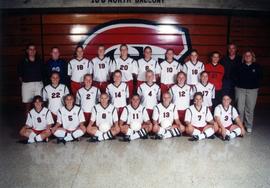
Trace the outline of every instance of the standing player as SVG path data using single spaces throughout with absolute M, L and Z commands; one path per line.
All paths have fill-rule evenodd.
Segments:
M 126 83 L 128 86 L 130 94 L 132 95 L 134 91 L 133 92 L 134 86 L 133 81 L 137 74 L 137 62 L 133 59 L 128 56 L 128 47 L 126 44 L 122 44 L 120 47 L 120 57 L 114 60 L 112 66 L 112 72 L 116 70 L 120 70 L 122 73 L 122 81 Z
M 185 121 L 187 126 L 186 129 L 186 133 L 192 136 L 192 141 L 203 140 L 201 139 L 209 138 L 213 139 L 214 138 L 214 134 L 217 130 L 218 128 L 213 119 L 213 117 L 209 108 L 203 105 L 203 94 L 200 92 L 198 92 L 194 94 L 194 104 L 187 109 L 186 112 L 185 117 Z
M 204 71 L 201 74 L 200 82 L 196 84 L 194 89 L 196 93 L 197 92 L 201 92 L 203 95 L 203 105 L 210 108 L 211 111 L 215 109 L 211 109 L 212 107 L 213 102 L 212 101 L 215 97 L 215 89 L 214 85 L 208 82 L 208 73 Z
M 140 105 L 140 99 L 139 95 L 136 94 L 132 96 L 131 100 L 131 104 L 125 107 L 121 116 L 119 125 L 120 123 L 121 132 L 125 135 L 124 137 L 124 141 L 129 141 L 141 138 L 143 139 L 148 138 L 148 132 L 150 132 L 152 128 L 152 125 L 145 107 L 144 109 L 144 107 Z
M 52 113 L 54 121 L 56 122 L 57 118 L 57 113 L 59 109 L 63 106 L 63 97 L 68 94 L 69 94 L 69 89 L 64 84 L 60 84 L 60 79 L 59 72 L 52 72 L 51 77 L 51 84 L 48 85 L 43 88 L 42 93 L 43 99 L 44 101 L 48 101 L 48 108 Z
M 198 54 L 197 50 L 193 49 L 190 54 L 190 60 L 186 62 L 183 66 L 183 72 L 186 73 L 187 77 L 187 84 L 193 87 L 194 86 L 199 82 L 201 72 L 205 71 L 204 70 L 204 64 L 202 62 L 198 61 Z
M 77 46 L 75 50 L 75 54 L 76 58 L 72 59 L 69 63 L 68 66 L 68 74 L 71 78 L 71 91 L 74 96 L 76 96 L 77 91 L 82 87 L 83 77 L 85 74 L 90 73 L 90 64 L 89 60 L 83 57 L 84 52 L 83 51 L 83 47 L 81 46 Z
M 120 129 L 118 125 L 118 116 L 116 108 L 113 105 L 109 104 L 109 98 L 108 94 L 104 93 L 102 93 L 100 97 L 100 103 L 94 106 L 92 110 L 92 114 L 91 119 L 87 127 L 87 131 L 92 137 L 88 140 L 91 142 L 113 139 L 113 137 L 119 133 Z
M 216 132 L 222 136 L 224 140 L 229 140 L 241 135 L 243 136 L 245 134 L 245 130 L 243 125 L 238 114 L 237 110 L 232 106 L 231 105 L 231 98 L 228 96 L 230 95 L 224 95 L 222 100 L 222 104 L 219 104 L 215 109 L 214 113 L 215 119 L 219 127 L 218 132 Z M 236 124 L 233 123 L 236 122 Z
M 27 143 L 41 142 L 42 141 L 48 138 L 51 134 L 50 128 L 54 123 L 51 113 L 46 107 L 43 107 L 43 101 L 41 96 L 35 96 L 33 99 L 34 108 L 28 112 L 27 119 L 25 125 L 20 131 L 20 135 L 28 139 Z
M 178 112 L 178 116 L 181 123 L 184 123 L 185 113 L 186 109 L 189 108 L 190 104 L 190 100 L 192 99 L 193 92 L 191 86 L 187 85 L 186 82 L 186 76 L 184 72 L 179 72 L 177 75 L 177 84 L 174 85 L 170 88 L 169 93 L 170 93 L 172 97 L 172 101 L 176 106 L 176 108 Z
M 171 103 L 171 97 L 170 93 L 167 92 L 162 95 L 162 103 L 160 103 L 154 108 L 153 115 L 152 120 L 153 118 L 153 131 L 156 135 L 156 139 L 164 139 L 168 138 L 181 136 L 184 131 L 185 131 L 185 127 L 183 126 L 179 120 L 177 111 L 175 105 Z
M 94 105 L 97 104 L 100 94 L 100 92 L 98 88 L 94 86 L 92 86 L 92 76 L 89 74 L 85 74 L 84 77 L 84 87 L 83 87 L 80 89 L 78 91 L 76 95 L 76 104 L 80 106 L 82 108 L 85 118 L 85 125 L 87 126 L 89 122 L 91 115 L 91 111 Z
M 148 70 L 152 70 L 154 74 L 154 82 L 156 82 L 156 80 L 159 80 L 160 72 L 160 67 L 157 61 L 153 59 L 152 58 L 152 50 L 150 46 L 146 46 L 144 49 L 144 58 L 139 59 L 137 65 L 138 73 L 137 84 L 137 88 L 143 83 L 146 81 L 146 73 Z
M 177 73 L 181 71 L 182 67 L 182 65 L 176 61 L 174 59 L 174 53 L 173 49 L 168 49 L 166 52 L 165 57 L 166 55 L 166 60 L 161 63 L 160 66 L 161 71 L 160 72 L 160 83 L 161 93 L 165 93 L 168 92 L 169 89 L 175 82 L 176 77 Z
M 106 93 L 109 95 L 112 105 L 114 105 L 117 109 L 119 117 L 120 117 L 121 113 L 122 113 L 123 109 L 127 104 L 127 103 L 129 96 L 129 89 L 126 83 L 122 82 L 122 73 L 120 70 L 116 70 L 113 74 L 113 79 L 114 83 L 109 84 L 106 89 Z
M 146 70 L 146 82 L 140 85 L 137 91 L 137 92 L 141 99 L 141 103 L 143 107 L 145 107 L 147 111 L 150 118 L 151 120 L 152 116 L 154 107 L 158 104 L 158 101 L 160 101 L 160 90 L 159 86 L 155 83 L 154 82 L 154 73 L 152 70 L 148 70 L 147 72 Z
M 57 138 L 57 143 L 61 142 L 65 144 L 68 141 L 78 140 L 81 136 L 83 136 L 86 131 L 86 129 L 84 125 L 85 119 L 82 111 L 81 108 L 75 105 L 75 100 L 73 96 L 74 95 L 69 94 L 65 96 L 64 101 L 65 106 L 64 106 L 60 109 L 59 110 L 57 116 L 57 122 L 53 131 L 53 133 Z
M 93 76 L 93 81 L 94 79 L 93 85 L 100 89 L 101 92 L 105 92 L 108 84 L 108 80 L 110 79 L 110 59 L 109 57 L 105 57 L 105 49 L 104 45 L 99 45 L 98 48 L 97 52 L 98 56 L 92 59 L 91 62 L 91 69 L 92 67 L 91 73 Z

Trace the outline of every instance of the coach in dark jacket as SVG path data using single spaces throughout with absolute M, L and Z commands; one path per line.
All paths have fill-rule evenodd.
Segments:
M 243 63 L 237 66 L 234 75 L 236 88 L 235 86 L 235 97 L 241 120 L 243 121 L 247 129 L 247 132 L 251 133 L 252 131 L 253 125 L 254 109 L 256 104 L 257 98 L 258 90 L 260 86 L 260 82 L 262 78 L 262 70 L 259 64 L 255 63 L 256 59 L 255 58 L 255 54 L 250 50 L 249 50 L 243 53 Z

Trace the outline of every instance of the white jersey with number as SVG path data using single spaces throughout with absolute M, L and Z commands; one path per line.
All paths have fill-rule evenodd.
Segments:
M 222 104 L 220 104 L 215 108 L 214 115 L 215 117 L 219 117 L 222 125 L 226 128 L 227 127 L 233 124 L 233 120 L 234 122 L 238 116 L 239 116 L 237 111 L 234 107 L 230 105 L 227 110 L 224 108 Z
M 109 57 L 105 57 L 102 59 L 96 57 L 91 60 L 91 70 L 90 72 L 93 76 L 93 80 L 99 82 L 106 82 L 108 81 L 110 77 L 109 76 L 111 64 L 110 63 L 110 59 Z
M 160 89 L 158 85 L 154 83 L 151 85 L 146 84 L 148 83 L 144 83 L 140 85 L 137 91 L 137 92 L 141 99 L 141 103 L 146 109 L 150 109 L 153 110 L 153 109 L 158 103 L 159 100 L 160 102 L 160 97 L 161 93 Z
M 141 105 L 137 106 L 139 107 L 135 109 L 130 105 L 129 105 L 125 107 L 121 115 L 121 117 L 120 119 L 124 122 L 125 122 L 130 125 L 133 122 L 137 122 L 141 124 L 144 122 L 145 122 L 149 121 L 149 117 L 147 112 L 145 108 Z
M 103 124 L 106 123 L 107 123 L 111 126 L 113 126 L 114 123 L 118 121 L 118 116 L 116 108 L 112 105 L 110 104 L 106 107 L 105 108 L 100 104 L 98 104 L 94 106 L 91 113 L 91 121 L 96 123 L 97 128 L 98 127 Z
M 71 78 L 72 81 L 80 83 L 83 82 L 83 78 L 85 74 L 90 73 L 91 73 L 90 69 L 90 61 L 88 59 L 84 58 L 80 60 L 76 59 L 72 59 L 68 64 L 68 75 L 72 77 Z
M 26 123 L 27 126 L 30 127 L 35 130 L 39 131 L 47 129 L 47 126 L 50 125 L 54 124 L 54 121 L 51 112 L 45 107 L 44 106 L 40 112 L 37 112 L 34 108 L 28 113 Z
M 112 105 L 113 105 L 117 108 L 121 107 L 125 107 L 127 104 L 127 98 L 129 98 L 129 90 L 127 84 L 123 82 L 120 82 L 122 83 L 118 86 L 117 86 L 112 83 L 108 85 L 106 89 L 106 93 L 109 95 Z
M 207 125 L 207 122 L 209 122 L 213 120 L 213 117 L 209 108 L 203 105 L 201 108 L 202 109 L 198 109 L 193 105 L 186 110 L 185 117 L 185 122 L 189 122 L 192 126 L 199 127 L 203 127 Z
M 129 57 L 125 60 L 121 58 L 118 58 L 113 61 L 111 72 L 114 72 L 116 70 L 120 70 L 122 73 L 122 81 L 126 82 L 129 81 L 133 80 L 133 74 L 137 74 L 138 70 L 137 69 L 137 62 L 133 59 Z
M 183 72 L 186 73 L 187 79 L 187 84 L 190 85 L 196 85 L 199 81 L 201 72 L 203 72 L 205 70 L 204 65 L 202 62 L 198 61 L 194 64 L 190 61 L 187 61 L 183 66 Z
M 182 65 L 176 61 L 175 60 L 170 63 L 166 61 L 163 61 L 160 65 L 160 70 L 161 68 L 160 75 L 160 82 L 163 84 L 171 84 L 175 83 L 177 73 L 181 71 L 182 69 Z
M 192 99 L 193 91 L 192 93 L 192 88 L 188 85 L 186 84 L 183 86 L 182 87 L 177 84 L 174 84 L 169 90 L 169 92 L 172 96 L 172 101 L 176 106 L 177 110 L 186 110 L 190 105 L 190 100 Z
M 62 125 L 63 128 L 69 131 L 73 131 L 79 127 L 79 124 L 84 122 L 85 120 L 85 118 L 83 112 L 81 108 L 75 105 L 71 110 L 69 110 L 64 106 L 58 111 L 57 118 L 57 122 Z
M 160 74 L 160 67 L 157 61 L 151 58 L 149 61 L 147 61 L 143 58 L 141 59 L 139 59 L 137 65 L 138 75 L 137 79 L 140 81 L 146 81 L 145 75 L 146 73 L 146 71 L 151 70 L 154 72 L 154 75 Z M 156 81 L 155 77 L 154 76 L 154 81 Z
M 174 120 L 179 119 L 177 110 L 175 105 L 172 103 L 167 107 L 166 107 L 161 103 L 160 103 L 154 107 L 153 115 L 152 119 L 157 122 L 160 123 L 165 120 L 169 120 L 172 124 L 174 121 Z
M 215 88 L 213 84 L 209 83 L 208 83 L 205 85 L 201 84 L 203 83 L 200 83 L 200 82 L 196 84 L 194 88 L 194 92 L 201 92 L 203 95 L 203 105 L 208 106 L 206 107 L 211 107 L 212 105 L 212 99 L 216 98 L 215 97 Z
M 56 87 L 52 86 L 53 85 L 48 85 L 43 88 L 42 93 L 43 99 L 44 101 L 48 101 L 48 108 L 53 114 L 57 115 L 58 110 L 63 106 L 63 97 L 68 94 L 69 94 L 69 90 L 66 85 L 60 84 Z
M 93 86 L 91 88 L 87 89 L 84 87 L 79 89 L 76 95 L 76 104 L 82 107 L 83 112 L 90 113 L 94 105 L 97 104 L 100 94 L 100 90 L 97 88 Z

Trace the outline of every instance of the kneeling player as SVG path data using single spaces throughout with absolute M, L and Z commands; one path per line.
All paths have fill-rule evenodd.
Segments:
M 203 105 L 202 106 L 203 100 L 203 94 L 200 92 L 198 92 L 194 94 L 194 104 L 187 109 L 186 112 L 185 117 L 185 121 L 187 126 L 186 129 L 187 134 L 188 134 L 192 136 L 192 141 L 203 140 L 201 139 L 210 138 L 214 139 L 214 134 L 217 130 L 218 128 L 214 121 L 213 122 L 213 117 L 209 108 Z
M 124 108 L 123 112 L 120 119 L 120 124 L 121 132 L 125 135 L 124 140 L 127 141 L 134 140 L 140 138 L 148 138 L 147 134 L 151 131 L 152 127 L 152 125 L 147 112 L 145 108 L 141 105 L 140 104 L 140 99 L 139 95 L 135 94 L 131 99 L 131 104 Z
M 63 142 L 64 144 L 68 141 L 78 140 L 81 136 L 83 136 L 86 131 L 86 129 L 84 125 L 85 120 L 83 112 L 80 107 L 76 106 L 74 97 L 70 94 L 68 94 L 64 99 L 64 104 L 66 105 L 59 109 L 57 116 L 57 122 L 54 130 L 53 133 L 57 138 L 57 143 Z
M 222 104 L 218 105 L 215 109 L 214 113 L 215 119 L 218 125 L 219 125 L 218 134 L 220 134 L 223 138 L 225 140 L 229 140 L 241 135 L 242 137 L 245 133 L 245 130 L 243 125 L 240 119 L 237 111 L 234 107 L 230 105 L 231 103 L 231 99 L 228 95 L 224 95 L 222 100 Z M 233 122 L 233 121 L 236 123 L 235 125 Z
M 20 130 L 20 135 L 24 137 L 28 138 L 28 143 L 40 142 L 46 139 L 46 141 L 51 134 L 50 128 L 54 123 L 51 112 L 45 107 L 43 107 L 43 101 L 41 96 L 35 96 L 33 100 L 34 108 L 28 112 L 27 119 L 25 126 Z
M 153 127 L 153 131 L 156 135 L 156 139 L 164 139 L 172 137 L 177 137 L 182 135 L 182 134 L 185 130 L 185 128 L 181 123 L 179 119 L 177 110 L 175 105 L 171 103 L 172 98 L 170 94 L 170 93 L 167 92 L 162 95 L 162 100 L 163 102 L 158 104 L 154 109 L 153 114 L 153 118 L 152 116 L 154 126 Z
M 92 112 L 91 118 L 89 124 L 87 128 L 87 133 L 91 135 L 92 137 L 88 140 L 91 142 L 113 139 L 115 135 L 117 135 L 120 131 L 120 129 L 118 125 L 118 116 L 116 108 L 113 105 L 109 104 L 109 97 L 107 93 L 102 93 L 100 97 L 100 103 L 98 104 L 93 107 Z

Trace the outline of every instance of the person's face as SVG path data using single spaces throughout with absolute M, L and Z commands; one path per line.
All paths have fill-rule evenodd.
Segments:
M 203 98 L 199 95 L 198 95 L 194 98 L 194 102 L 195 106 L 201 106 L 203 101 Z
M 169 50 L 166 54 L 166 59 L 170 61 L 172 61 L 174 56 L 174 52 L 171 50 Z
M 229 45 L 228 49 L 229 55 L 236 55 L 236 53 L 237 49 L 235 45 Z
M 131 104 L 133 108 L 137 108 L 139 106 L 140 102 L 140 98 L 138 96 L 134 96 L 133 98 L 132 96 L 131 103 Z
M 146 75 L 146 81 L 152 83 L 154 79 L 154 74 L 151 72 L 147 72 Z
M 123 56 L 125 59 L 128 55 L 128 50 L 127 46 L 122 46 L 120 50 L 120 54 L 122 58 Z
M 244 58 L 245 62 L 250 63 L 252 63 L 252 58 L 253 60 L 252 54 L 250 52 L 246 52 L 244 55 Z
M 177 79 L 178 84 L 182 84 L 181 85 L 185 84 L 186 78 L 184 74 L 179 74 L 177 78 Z
M 90 76 L 86 76 L 84 80 L 84 83 L 85 87 L 89 88 L 90 86 L 91 88 L 92 82 L 92 77 Z
M 56 60 L 59 59 L 60 53 L 58 48 L 53 48 L 51 52 L 52 59 Z
M 34 105 L 35 109 L 39 109 L 38 110 L 42 108 L 42 101 L 38 100 L 37 99 L 34 103 Z
M 100 57 L 104 57 L 105 53 L 105 48 L 102 46 L 101 45 L 98 49 L 98 56 Z
M 118 82 L 117 83 L 121 82 L 122 78 L 122 75 L 119 73 L 115 73 L 113 78 L 114 82 Z
M 190 58 L 192 62 L 196 62 L 198 58 L 198 54 L 196 52 L 192 52 L 190 56 Z
M 171 97 L 170 94 L 166 93 L 165 93 L 162 98 L 163 99 L 163 103 L 166 107 L 167 106 L 169 105 L 171 101 Z
M 77 58 L 82 58 L 84 53 L 82 48 L 77 48 L 76 52 Z
M 203 83 L 207 83 L 208 81 L 208 74 L 205 73 L 201 75 L 201 82 Z
M 52 74 L 51 79 L 52 84 L 54 85 L 58 85 L 60 80 L 60 78 L 58 74 Z
M 74 103 L 74 98 L 70 96 L 68 96 L 67 98 L 66 96 L 65 103 L 68 108 L 72 108 Z
M 108 104 L 109 99 L 108 95 L 104 94 L 103 93 L 100 97 L 100 102 L 102 106 L 107 106 Z
M 151 49 L 147 48 L 144 50 L 144 58 L 146 59 L 150 59 L 152 55 L 152 53 Z
M 34 57 L 36 54 L 36 47 L 34 46 L 29 46 L 27 50 L 27 53 L 29 57 Z
M 231 101 L 230 97 L 226 96 L 224 96 L 222 100 L 222 102 L 223 106 L 228 107 L 230 105 Z
M 220 58 L 219 54 L 217 53 L 216 53 L 212 55 L 211 60 L 212 58 L 212 63 L 215 64 L 217 64 L 219 62 Z

